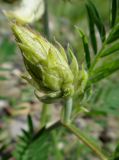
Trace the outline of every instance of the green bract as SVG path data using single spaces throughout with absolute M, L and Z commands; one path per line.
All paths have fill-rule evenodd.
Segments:
M 22 26 L 16 24 L 12 24 L 12 29 L 22 53 L 25 65 L 30 77 L 25 75 L 23 77 L 35 87 L 37 91 L 39 91 L 45 95 L 39 97 L 39 95 L 35 91 L 36 96 L 42 101 L 48 103 L 52 102 L 55 100 L 62 98 L 66 98 L 72 96 L 73 96 L 75 88 L 77 87 L 78 81 L 78 80 L 81 81 L 81 76 L 79 77 L 78 63 L 74 55 L 70 49 L 69 50 L 71 61 L 70 66 L 68 63 L 67 57 L 65 52 L 62 46 L 57 42 L 59 49 L 55 47 L 39 34 L 32 31 Z

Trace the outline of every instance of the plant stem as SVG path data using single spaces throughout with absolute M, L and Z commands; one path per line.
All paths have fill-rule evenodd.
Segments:
M 43 103 L 42 108 L 41 114 L 40 123 L 41 128 L 44 127 L 47 121 L 47 116 L 48 104 Z
M 64 106 L 63 107 L 63 122 L 68 123 L 70 123 L 70 119 L 72 110 L 72 98 L 71 97 L 67 99 Z
M 77 139 L 79 139 L 91 149 L 92 149 L 95 154 L 101 159 L 99 160 L 108 160 L 108 158 L 100 151 L 99 147 L 97 147 L 95 143 L 90 140 L 80 129 L 75 127 L 74 125 L 70 124 L 69 124 L 62 122 L 62 123 L 64 126 L 65 127 L 69 130 L 75 135 L 79 138 Z
M 47 130 L 49 130 L 49 131 L 54 129 L 58 127 L 64 126 L 66 128 L 70 131 L 80 140 L 94 152 L 100 159 L 101 160 L 108 160 L 108 158 L 103 154 L 101 150 L 89 137 L 90 136 L 88 136 L 84 133 L 78 128 L 77 129 L 74 125 L 70 124 L 67 123 L 63 121 L 61 122 L 62 121 L 58 121 L 56 122 L 50 126 Z
M 48 0 L 44 0 L 45 7 L 44 18 L 43 16 L 44 24 L 44 33 L 49 41 L 50 37 L 49 26 L 49 22 L 48 9 Z

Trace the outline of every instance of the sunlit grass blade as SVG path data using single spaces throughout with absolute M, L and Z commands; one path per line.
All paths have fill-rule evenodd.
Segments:
M 112 0 L 112 4 L 111 13 L 111 26 L 112 28 L 115 24 L 116 23 L 117 11 L 118 6 L 116 5 L 118 5 L 117 1 L 119 0 Z
M 84 32 L 78 28 L 77 29 L 78 31 L 82 40 L 85 53 L 85 58 L 87 66 L 87 68 L 89 68 L 91 63 L 90 53 L 88 44 L 88 40 Z
M 97 53 L 97 44 L 95 32 L 94 23 L 92 16 L 91 10 L 90 9 L 88 5 L 86 4 L 87 11 L 88 15 L 89 24 L 90 36 L 92 47 L 95 54 Z

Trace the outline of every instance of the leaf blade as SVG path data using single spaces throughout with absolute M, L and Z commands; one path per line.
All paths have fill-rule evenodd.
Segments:
M 119 40 L 119 23 L 117 23 L 114 27 L 109 34 L 108 39 L 107 37 L 106 43 L 108 44 L 112 43 L 112 42 L 117 40 L 118 38 Z
M 90 68 L 91 62 L 90 53 L 89 49 L 88 42 L 87 38 L 84 32 L 78 28 L 77 29 L 82 40 L 83 45 L 85 53 L 85 58 L 87 66 L 87 68 Z
M 28 121 L 29 133 L 31 133 L 31 136 L 34 131 L 34 129 L 32 119 L 30 115 L 28 115 L 27 120 Z
M 109 63 L 105 63 L 105 64 L 98 68 L 93 70 L 89 76 L 90 81 L 91 83 L 95 83 L 104 78 L 110 75 L 115 72 L 115 71 L 119 69 L 119 59 L 118 59 L 114 61 Z
M 86 3 L 86 7 L 88 15 L 89 28 L 90 34 L 90 36 L 92 47 L 95 55 L 97 52 L 97 44 L 96 37 L 95 33 L 94 22 L 92 18 L 92 14 L 88 5 Z
M 117 41 L 105 47 L 102 51 L 100 55 L 100 57 L 104 57 L 114 53 L 119 50 L 119 41 Z
M 100 14 L 94 4 L 91 0 L 88 0 L 88 4 L 87 2 L 90 11 L 91 13 L 92 18 L 94 22 L 94 23 L 96 26 L 99 32 L 100 36 L 100 37 L 103 43 L 105 41 L 106 33 L 104 25 Z
M 111 27 L 113 27 L 114 26 L 116 22 L 117 12 L 117 7 L 118 3 L 117 5 L 117 0 L 112 0 L 112 4 L 111 17 Z

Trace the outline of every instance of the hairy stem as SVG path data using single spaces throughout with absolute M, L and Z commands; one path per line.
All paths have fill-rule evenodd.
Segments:
M 80 129 L 75 127 L 74 125 L 70 124 L 69 124 L 62 122 L 63 126 L 65 127 L 69 130 L 75 135 L 79 138 L 77 139 L 79 139 L 91 149 L 100 159 L 101 160 L 108 160 L 108 159 L 101 151 L 98 146 L 87 137 Z
M 41 116 L 40 120 L 40 124 L 41 128 L 44 127 L 47 121 L 47 116 L 48 104 L 45 104 L 45 102 L 42 106 Z
M 63 121 L 66 123 L 70 123 L 71 114 L 72 110 L 72 98 L 68 98 L 66 101 L 64 106 L 63 107 Z
M 71 124 L 68 124 L 63 121 L 62 122 L 58 121 L 56 122 L 47 129 L 50 130 L 51 130 L 61 126 L 63 126 L 73 133 L 75 136 L 87 146 L 101 159 L 99 160 L 108 160 L 108 158 L 103 154 L 101 150 L 89 137 L 89 135 L 87 135 L 81 130 L 75 126 Z

